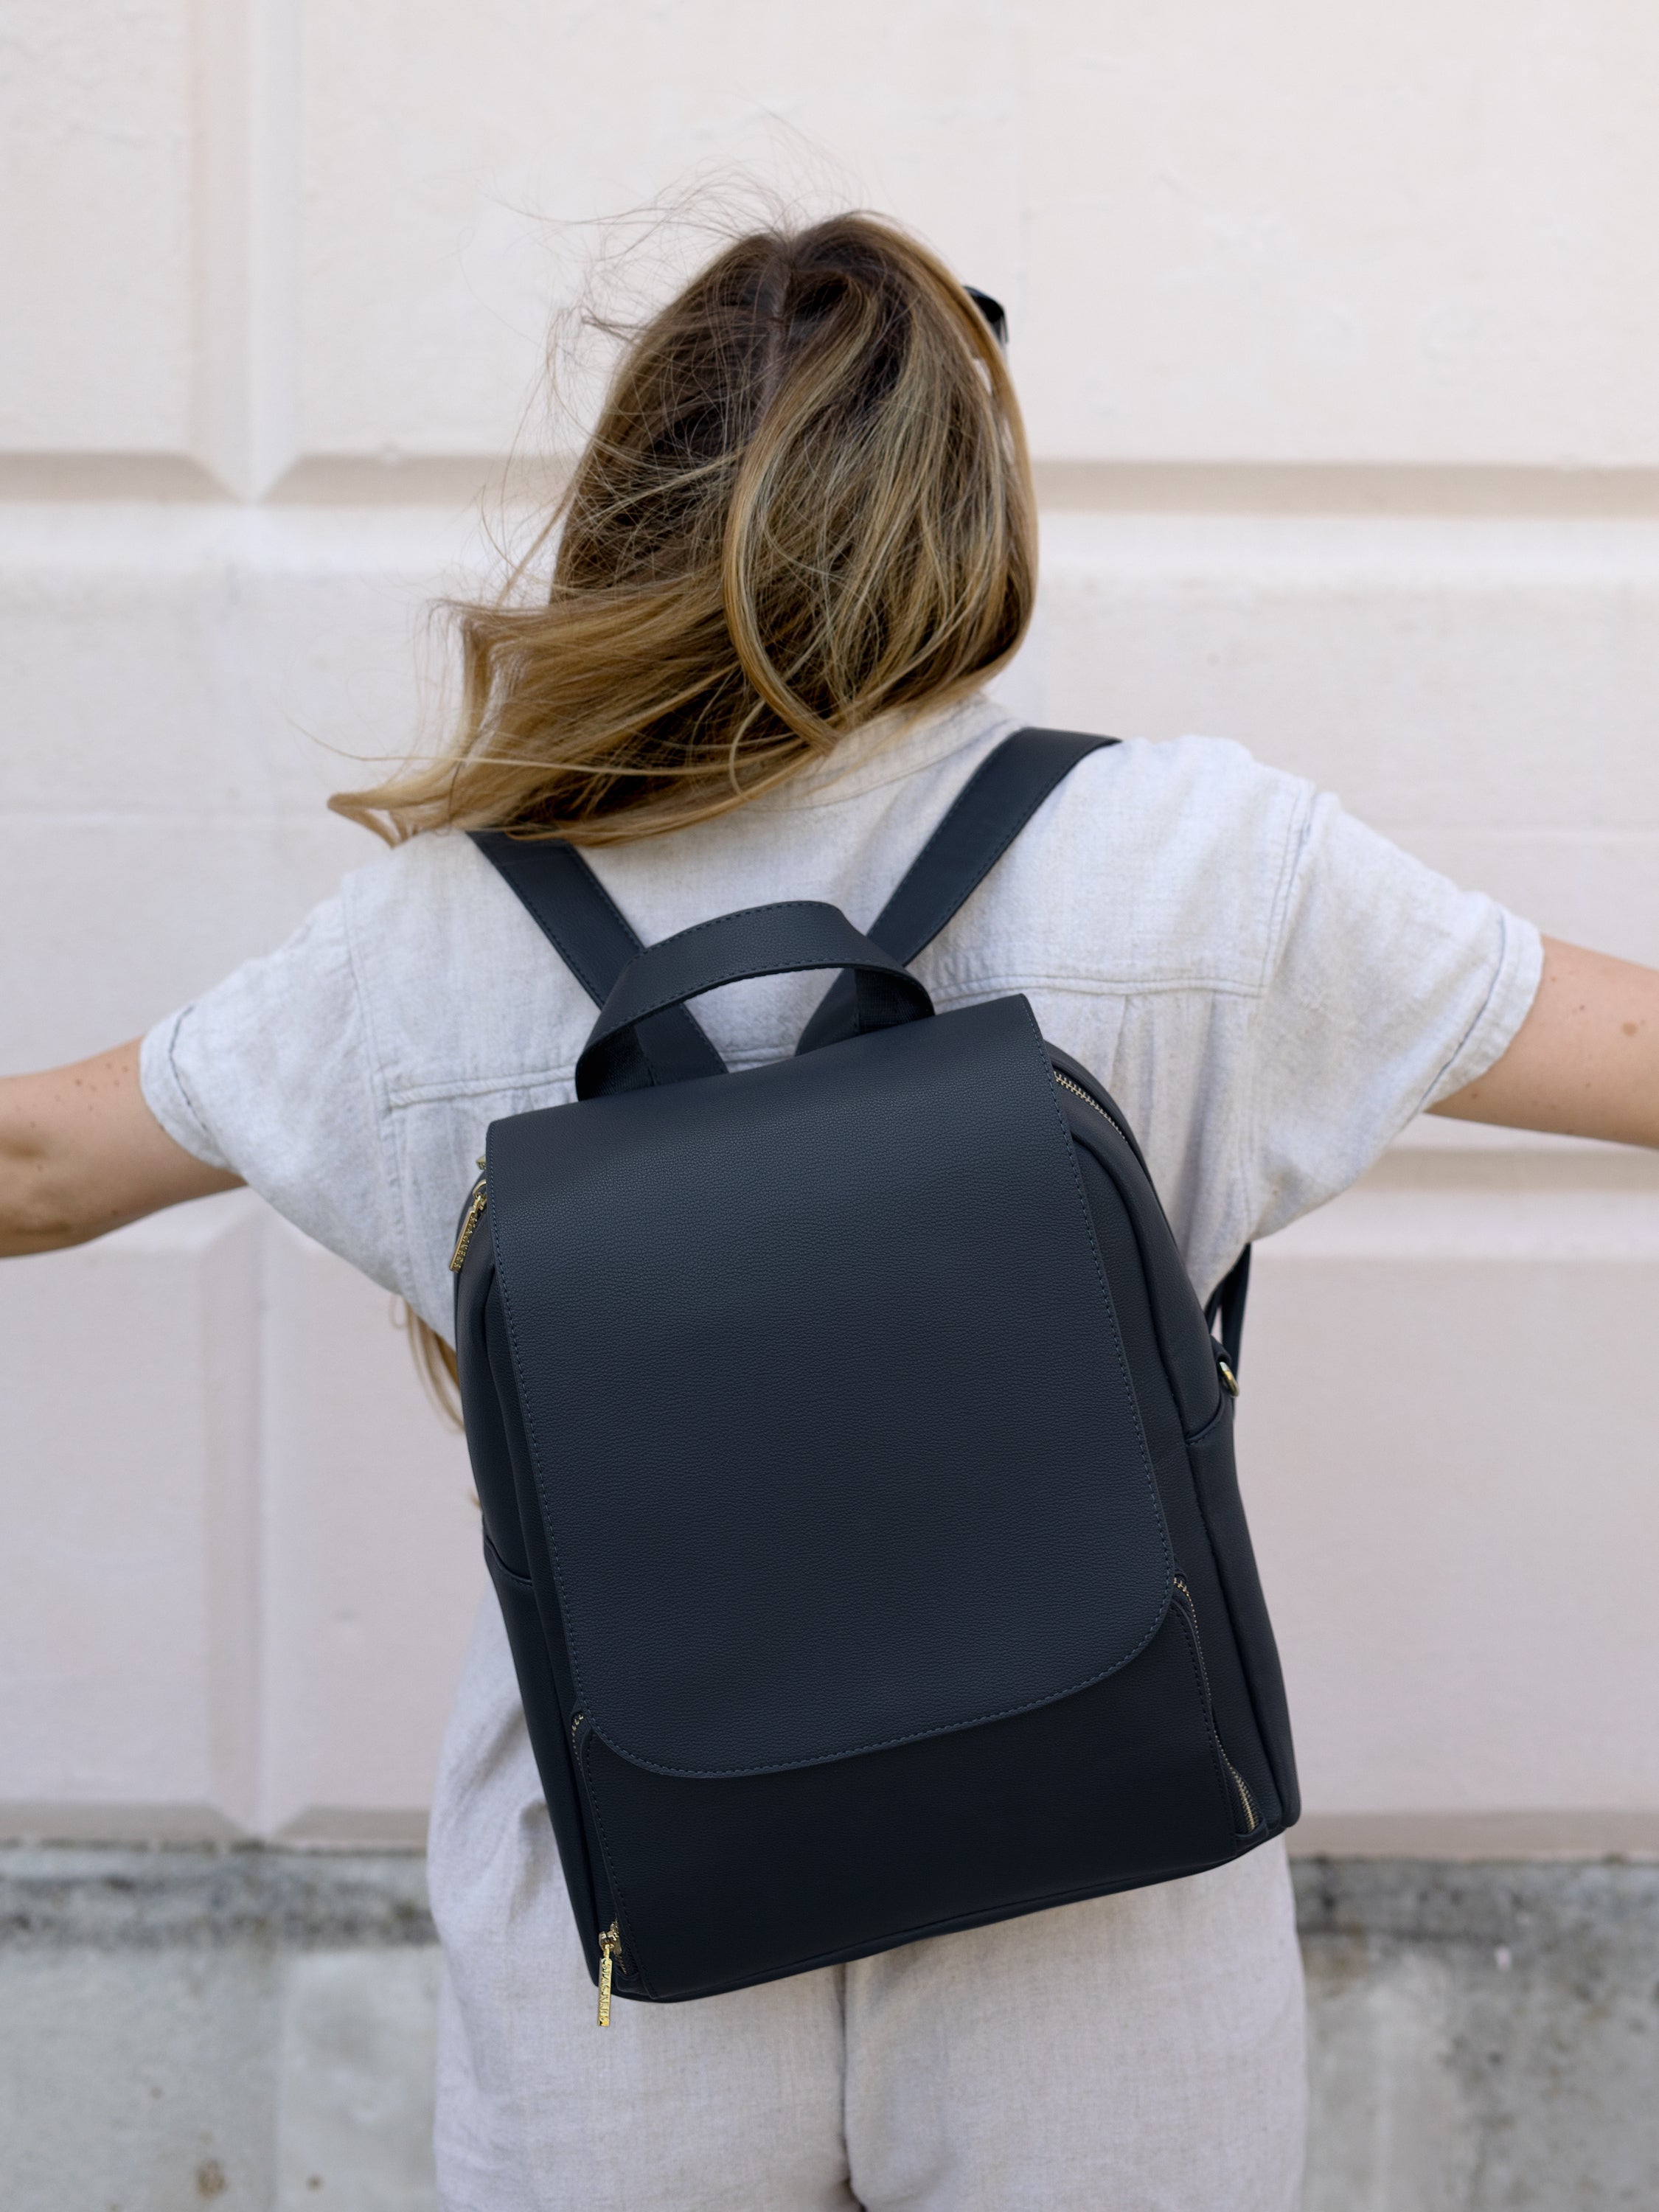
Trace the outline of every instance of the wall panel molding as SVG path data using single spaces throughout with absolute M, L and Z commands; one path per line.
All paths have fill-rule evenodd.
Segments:
M 1204 730 L 1317 784 L 1431 863 L 1563 935 L 1659 961 L 1659 319 L 1650 93 L 1659 21 L 1617 0 L 1519 12 L 1423 0 L 1389 11 L 1182 10 L 1045 5 L 921 11 L 849 0 L 833 41 L 768 0 L 639 8 L 352 0 L 18 0 L 0 94 L 0 236 L 22 310 L 0 364 L 0 643 L 12 730 L 0 818 L 9 1067 L 69 1060 L 134 1033 L 289 933 L 374 847 L 323 801 L 452 726 L 453 657 L 433 602 L 489 587 L 563 481 L 586 388 L 573 371 L 569 417 L 538 404 L 549 321 L 576 303 L 596 249 L 646 239 L 622 275 L 625 317 L 711 246 L 708 227 L 605 216 L 733 163 L 805 208 L 834 198 L 892 207 L 1008 306 L 1044 524 L 1042 597 L 1032 639 L 998 688 L 1023 716 L 1157 739 Z M 1353 1193 L 1264 1247 L 1241 1407 L 1246 1473 L 1298 1684 L 1314 1850 L 1638 1850 L 1659 1819 L 1659 1747 L 1634 1685 L 1659 1676 L 1659 1632 L 1639 1570 L 1659 1540 L 1644 1400 L 1659 1282 L 1659 1161 L 1430 1125 L 1413 1128 Z M 15 1482 L 0 1558 L 0 1832 L 413 1841 L 480 1570 L 459 1447 L 430 1424 L 381 1292 L 292 1238 L 249 1199 L 0 1273 Z M 356 1562 L 385 1528 L 403 1580 L 360 1588 Z
M 291 465 L 296 437 L 299 327 L 299 224 L 301 217 L 300 0 L 193 0 L 197 353 L 193 440 L 197 456 L 234 497 L 257 497 Z
M 1543 519 L 1659 518 L 1659 468 L 1580 468 L 1373 462 L 1285 464 L 1198 459 L 1073 459 L 1038 455 L 1033 460 L 1039 505 L 1049 513 L 1201 514 L 1287 516 L 1419 517 Z
M 371 453 L 294 451 L 290 398 L 274 371 L 264 381 L 266 410 L 255 423 L 246 385 L 237 386 L 237 348 L 246 331 L 228 309 L 205 356 L 223 368 L 233 398 L 205 405 L 203 453 L 0 450 L 0 501 L 177 499 L 289 506 L 465 506 L 500 498 L 532 506 L 552 501 L 568 478 L 573 457 L 532 451 L 422 453 L 391 447 Z M 1237 518 L 1528 522 L 1659 521 L 1659 470 L 1426 466 L 1409 463 L 1341 465 L 1085 460 L 1037 457 L 1033 469 L 1040 510 L 1054 516 Z

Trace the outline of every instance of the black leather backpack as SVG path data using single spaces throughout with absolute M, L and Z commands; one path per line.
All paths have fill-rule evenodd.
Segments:
M 477 840 L 602 1010 L 577 1066 L 575 1103 L 495 1121 L 453 1256 L 460 1389 L 486 1543 L 573 1908 L 606 2024 L 611 1997 L 690 1999 L 1222 1863 L 1281 1832 L 1297 1817 L 1297 1784 L 1281 1678 L 1234 1475 L 1231 1424 L 1248 1255 L 1201 1312 L 1133 1135 L 1092 1076 L 1041 1037 L 1026 1000 L 1011 996 L 939 1014 L 906 964 L 931 941 L 1073 763 L 1107 739 L 1024 730 L 980 767 L 867 936 L 829 904 L 795 901 L 722 916 L 644 950 L 573 848 L 487 832 Z M 790 1059 L 728 1074 L 684 1002 L 744 976 L 842 969 Z

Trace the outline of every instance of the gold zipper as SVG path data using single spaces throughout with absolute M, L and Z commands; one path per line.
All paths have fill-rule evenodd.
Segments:
M 481 1179 L 462 1221 L 449 1266 L 451 1272 L 459 1273 L 463 1267 L 471 1239 L 487 1205 L 487 1187 Z
M 1258 1825 L 1258 1818 L 1251 1795 L 1241 1775 L 1229 1757 L 1214 1727 L 1213 1714 L 1212 1710 L 1211 1723 L 1218 1753 L 1239 1797 L 1250 1832 Z M 1203 1680 L 1206 1700 L 1211 1700 L 1211 1692 L 1196 1616 L 1196 1607 L 1189 1588 L 1183 1577 L 1176 1576 L 1173 1584 L 1185 1601 L 1200 1675 Z
M 611 2009 L 614 1963 L 620 1951 L 619 1924 L 615 1919 L 599 1938 L 600 1960 L 598 2006 L 598 2026 L 606 2029 L 611 2024 Z M 570 1723 L 570 1733 L 573 1752 L 584 1722 L 585 1713 L 578 1711 Z
M 1130 1141 L 1126 1132 L 1109 1112 L 1073 1079 L 1057 1070 L 1052 1070 L 1056 1085 L 1080 1099 L 1100 1115 L 1126 1143 Z
M 600 2028 L 607 2028 L 611 2022 L 611 2008 L 614 1959 L 619 1948 L 619 1929 L 615 1920 L 599 1939 L 600 1960 L 598 2006 L 598 2024 Z

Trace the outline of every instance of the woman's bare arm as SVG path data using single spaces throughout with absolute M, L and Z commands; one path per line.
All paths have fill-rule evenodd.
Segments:
M 40 1074 L 0 1079 L 0 1257 L 27 1254 L 82 1243 L 172 1204 L 237 1187 L 240 1178 L 195 1160 L 164 1132 L 144 1102 L 139 1081 L 139 1043 L 135 1041 L 88 1060 Z M 1431 1109 L 1441 1115 L 1659 1148 L 1659 971 L 1546 939 L 1544 975 L 1535 1003 L 1505 1054 L 1489 1072 Z
M 139 1082 L 139 1042 L 134 1041 L 92 1059 L 39 1074 L 0 1079 L 0 1256 L 14 1256 L 79 1243 L 174 1203 L 237 1187 L 240 1178 L 198 1162 L 164 1132 L 144 1101 Z
M 1546 938 L 1543 978 L 1534 1004 L 1503 1057 L 1484 1075 L 1430 1110 L 1439 1115 L 1659 1148 L 1659 971 Z

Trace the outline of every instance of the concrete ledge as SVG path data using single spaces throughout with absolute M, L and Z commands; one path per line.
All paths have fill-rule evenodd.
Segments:
M 423 1856 L 414 1854 L 276 1851 L 251 1846 L 239 1849 L 22 1846 L 0 1849 L 0 1948 L 89 1946 L 105 1949 L 255 1943 L 288 1950 L 368 1949 L 436 1942 L 427 1905 Z
M 1304 1942 L 1329 1938 L 1506 1948 L 1505 1969 L 1577 1944 L 1615 1945 L 1648 1954 L 1659 1974 L 1659 1865 L 1609 1861 L 1592 1863 L 1445 1863 L 1413 1859 L 1319 1857 L 1298 1860 L 1293 1866 L 1299 1932 Z M 1659 1983 L 1651 1993 L 1659 2005 Z
M 418 1856 L 70 1846 L 0 1849 L 0 2198 L 9 2212 L 167 2212 L 211 2201 L 218 2212 L 287 2212 L 331 2203 L 355 2212 L 437 2212 L 429 2144 L 439 1966 Z
M 157 2212 L 211 2198 L 223 2212 L 286 2212 L 330 2202 L 362 2212 L 436 2212 L 428 2146 L 439 1966 L 418 1854 L 70 1845 L 0 1847 L 0 2194 L 9 2212 L 61 2212 L 83 2205 Z M 1659 2203 L 1659 1865 L 1323 1857 L 1300 1860 L 1293 1869 L 1309 1986 L 1312 2106 L 1305 2212 L 1496 2212 Z
M 1601 1808 L 1485 1810 L 1470 1812 L 1403 1811 L 1315 1814 L 1304 1817 L 1286 1839 L 1292 1860 L 1316 1859 L 1505 1863 L 1558 1860 L 1584 1862 L 1659 1862 L 1659 1809 Z
M 1620 1863 L 1472 1863 L 1324 1858 L 1298 1862 L 1294 1875 L 1309 1990 L 1311 2115 L 1305 2212 L 1501 2212 L 1659 2204 L 1659 1867 Z

